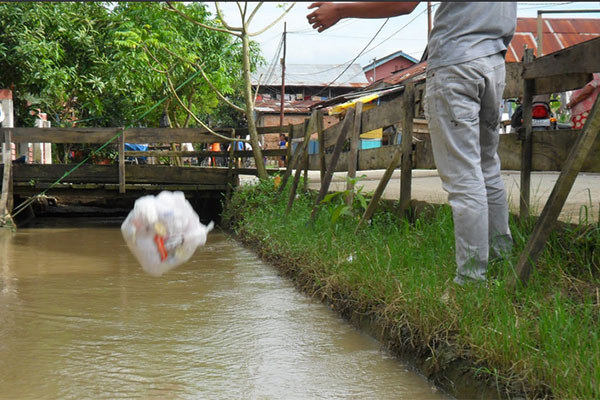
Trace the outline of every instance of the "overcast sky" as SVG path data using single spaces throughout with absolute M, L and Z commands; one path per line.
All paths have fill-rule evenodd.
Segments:
M 376 34 L 384 23 L 385 19 L 346 19 L 322 33 L 315 32 L 308 23 L 306 17 L 311 10 L 306 9 L 312 2 L 297 2 L 290 12 L 282 21 L 254 39 L 260 44 L 264 56 L 268 63 L 275 59 L 277 47 L 282 36 L 283 28 L 283 21 L 287 21 L 287 48 L 286 59 L 287 63 L 330 64 L 345 64 L 354 59 Z M 369 64 L 374 58 L 381 58 L 396 51 L 401 50 L 419 60 L 426 46 L 427 30 L 427 2 L 421 2 L 410 15 L 390 18 L 373 41 L 356 61 L 362 66 Z M 552 10 L 600 9 L 600 2 L 518 2 L 518 17 L 537 17 L 537 9 Z M 291 5 L 292 3 L 265 2 L 250 25 L 251 31 L 258 31 L 278 17 L 283 11 L 278 5 Z M 239 21 L 239 10 L 234 2 L 220 2 L 226 20 L 232 25 Z M 600 18 L 600 13 L 561 14 L 562 18 Z M 252 11 L 258 2 L 248 2 L 248 9 Z M 437 7 L 438 2 L 433 2 L 433 13 Z M 210 3 L 210 8 L 214 13 L 214 6 Z

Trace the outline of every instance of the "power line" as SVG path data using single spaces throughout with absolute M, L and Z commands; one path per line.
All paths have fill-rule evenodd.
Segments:
M 396 35 L 415 21 L 415 20 L 426 12 L 427 12 L 427 8 L 425 8 L 422 12 L 418 14 L 406 24 L 389 36 L 378 44 L 372 48 L 366 51 L 364 54 L 366 54 L 372 51 L 381 45 L 389 40 L 394 36 Z M 436 6 L 438 5 L 433 5 L 432 8 Z
M 345 73 L 358 57 L 360 57 L 363 53 L 370 45 L 375 39 L 387 23 L 389 20 L 389 18 L 387 18 L 372 38 L 367 44 L 359 53 L 337 77 L 333 80 L 325 87 L 315 94 L 315 96 L 319 95 L 320 94 L 327 89 L 338 79 Z

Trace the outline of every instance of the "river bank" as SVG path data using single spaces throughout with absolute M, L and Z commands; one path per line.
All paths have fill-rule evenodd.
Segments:
M 419 370 L 442 388 L 457 397 L 600 398 L 600 330 L 598 326 L 600 274 L 600 230 L 598 226 L 565 226 L 553 235 L 527 287 L 511 292 L 505 284 L 533 226 L 533 221 L 523 225 L 510 221 L 516 248 L 510 259 L 491 265 L 489 284 L 462 288 L 451 285 L 455 270 L 451 211 L 447 206 L 423 206 L 408 219 L 400 219 L 391 203 L 376 214 L 369 225 L 355 233 L 357 216 L 344 206 L 340 196 L 331 198 L 323 205 L 314 222 L 308 221 L 313 202 L 311 191 L 298 195 L 289 215 L 285 216 L 288 194 L 277 196 L 274 180 L 254 185 L 243 186 L 236 191 L 225 215 L 239 239 L 252 247 L 264 258 L 274 264 L 308 294 L 319 298 L 357 325 L 365 327 L 399 355 L 412 359 Z

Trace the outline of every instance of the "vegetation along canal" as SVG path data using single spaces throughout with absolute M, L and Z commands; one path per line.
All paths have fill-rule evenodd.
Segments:
M 306 399 L 310 398 L 437 399 L 446 398 L 420 376 L 383 351 L 375 340 L 351 327 L 323 304 L 300 293 L 272 267 L 262 262 L 250 251 L 218 231 L 211 233 L 206 246 L 198 250 L 190 262 L 158 278 L 144 274 L 122 240 L 118 222 L 75 227 L 71 221 L 69 226 L 38 227 L 0 233 L 0 398 L 131 398 Z

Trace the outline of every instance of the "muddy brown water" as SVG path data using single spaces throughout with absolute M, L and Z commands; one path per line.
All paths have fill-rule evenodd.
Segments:
M 116 399 L 120 398 L 221 399 L 440 399 L 448 398 L 404 364 L 382 350 L 378 342 L 349 325 L 323 304 L 300 293 L 271 266 L 260 261 L 253 253 L 222 233 L 212 232 L 206 246 L 200 249 L 188 263 L 158 278 L 145 274 L 124 245 L 117 222 L 78 227 L 72 220 L 69 226 L 40 227 L 21 229 L 14 235 L 0 231 L 0 399 Z

